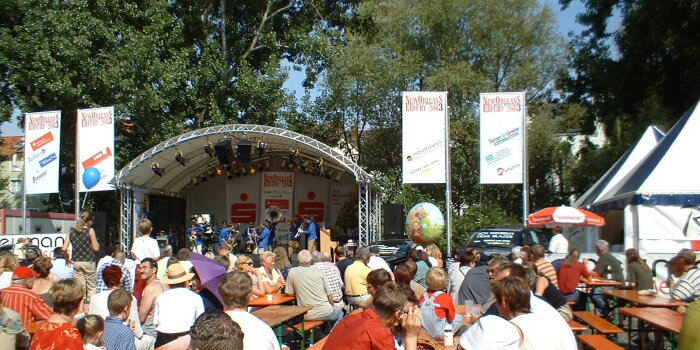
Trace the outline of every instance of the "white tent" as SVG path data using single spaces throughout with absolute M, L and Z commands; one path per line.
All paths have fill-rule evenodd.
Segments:
M 653 259 L 675 253 L 682 248 L 700 248 L 700 166 L 695 155 L 700 148 L 700 109 L 696 103 L 657 144 L 650 152 L 634 165 L 632 154 L 637 151 L 636 147 L 625 155 L 604 177 L 576 202 L 577 206 L 585 207 L 597 213 L 608 213 L 623 210 L 624 248 L 637 248 L 643 256 Z M 628 162 L 634 167 L 622 173 Z M 617 172 L 613 171 L 620 161 L 624 162 L 619 167 Z M 608 176 L 609 182 L 601 183 Z

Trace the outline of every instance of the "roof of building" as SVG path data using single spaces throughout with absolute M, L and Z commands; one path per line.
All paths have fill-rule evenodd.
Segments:
M 0 155 L 5 156 L 11 157 L 18 152 L 23 152 L 23 142 L 24 136 L 11 136 L 9 137 L 0 137 Z

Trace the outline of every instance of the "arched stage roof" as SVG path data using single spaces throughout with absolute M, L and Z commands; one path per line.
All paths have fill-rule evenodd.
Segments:
M 260 140 L 266 143 L 266 153 L 261 157 L 287 157 L 290 148 L 298 149 L 301 160 L 316 160 L 320 158 L 324 159 L 324 167 L 351 174 L 358 183 L 371 184 L 371 177 L 357 164 L 338 150 L 310 137 L 288 130 L 269 126 L 245 124 L 233 124 L 203 128 L 182 134 L 160 143 L 138 156 L 119 171 L 115 177 L 116 186 L 120 188 L 142 188 L 155 192 L 172 195 L 181 195 L 186 190 L 192 179 L 220 166 L 217 157 L 212 158 L 205 152 L 204 147 L 207 142 L 215 143 L 229 138 L 235 151 L 236 144 L 241 141 L 248 141 L 252 143 L 252 161 L 255 162 L 261 158 L 256 152 L 256 143 Z M 155 174 L 151 167 L 154 160 L 165 171 L 162 177 Z M 182 166 L 174 159 L 178 150 L 183 152 L 186 165 Z

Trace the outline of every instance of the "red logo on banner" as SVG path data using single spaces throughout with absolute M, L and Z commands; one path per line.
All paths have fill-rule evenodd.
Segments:
M 325 214 L 325 202 L 313 202 L 300 202 L 298 205 L 298 214 L 303 215 L 308 215 L 314 217 L 314 221 L 319 222 L 323 222 Z M 307 193 L 307 198 L 312 201 L 316 196 L 315 192 L 311 191 Z
M 281 209 L 289 209 L 289 200 L 285 199 L 266 199 L 265 202 L 265 208 L 269 208 L 273 206 L 276 206 Z
M 248 223 L 257 221 L 257 209 L 255 203 L 233 203 L 231 206 L 231 216 L 230 221 L 233 223 Z M 239 198 L 243 201 L 245 201 L 249 198 L 247 193 L 242 193 Z

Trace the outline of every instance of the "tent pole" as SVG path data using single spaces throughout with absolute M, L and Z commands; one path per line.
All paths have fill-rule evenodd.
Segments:
M 527 105 L 525 104 L 522 121 L 523 139 L 523 145 L 522 164 L 523 177 L 522 199 L 523 201 L 522 206 L 523 210 L 522 213 L 523 227 L 527 226 L 527 219 L 529 210 L 528 185 L 528 155 L 527 120 Z

